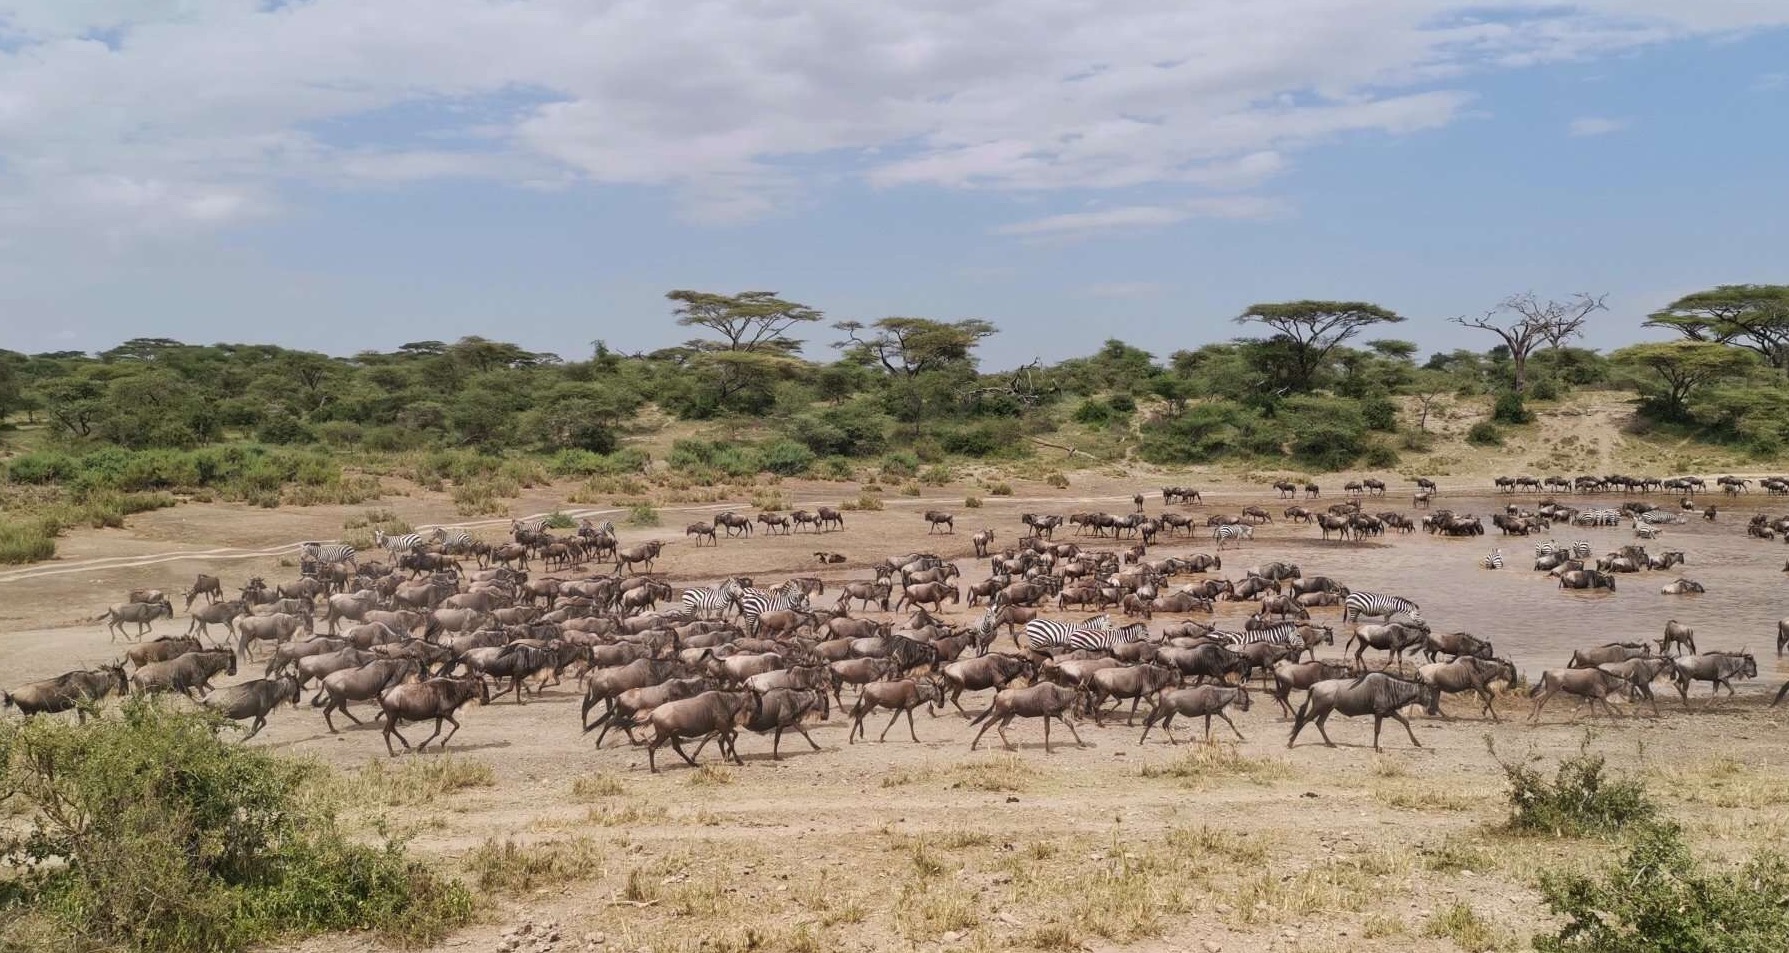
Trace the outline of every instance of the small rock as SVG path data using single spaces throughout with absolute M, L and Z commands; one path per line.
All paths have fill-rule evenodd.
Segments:
M 994 919 L 1003 924 L 1010 926 L 1017 926 L 1021 925 L 1021 921 L 1007 912 L 1002 911 L 995 914 Z M 1007 879 L 1009 883 L 1011 879 L 1009 875 Z
M 952 931 L 945 934 L 940 938 L 942 943 L 951 944 L 960 942 L 968 935 L 963 931 Z
M 1204 940 L 1203 947 L 1207 953 L 1221 953 L 1223 947 L 1218 942 L 1211 940 Z
M 1020 799 L 1016 796 L 1009 796 L 1005 799 L 1005 803 L 1019 803 Z

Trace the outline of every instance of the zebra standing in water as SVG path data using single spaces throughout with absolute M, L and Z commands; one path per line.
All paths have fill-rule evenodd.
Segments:
M 1253 526 L 1246 524 L 1224 524 L 1216 527 L 1213 532 L 1213 538 L 1216 543 L 1216 548 L 1221 551 L 1224 547 L 1226 542 L 1235 541 L 1239 542 L 1244 539 L 1253 540 Z
M 1572 542 L 1570 549 L 1571 558 L 1582 559 L 1587 559 L 1591 557 L 1593 549 L 1589 541 L 1585 540 L 1577 540 Z
M 682 595 L 681 602 L 684 612 L 691 617 L 699 619 L 724 618 L 734 606 L 740 591 L 737 581 L 730 577 L 716 587 L 687 589 Z
M 374 532 L 374 542 L 389 554 L 394 557 L 411 553 L 422 547 L 424 540 L 420 534 L 413 533 L 390 535 L 375 527 Z
M 1611 509 L 1592 509 L 1579 514 L 1574 521 L 1577 525 L 1586 526 L 1619 526 L 1622 516 L 1621 512 Z
M 305 542 L 300 545 L 301 560 L 324 564 L 343 563 L 356 564 L 356 549 L 351 545 L 339 543 Z
M 1482 558 L 1481 562 L 1482 568 L 1494 570 L 1505 568 L 1504 557 L 1501 548 Z
M 1416 623 L 1423 623 L 1418 604 L 1401 597 L 1361 591 L 1349 593 L 1344 602 L 1343 622 L 1348 621 L 1349 613 L 1353 613 L 1356 622 L 1363 616 L 1382 617 L 1388 619 L 1397 614 L 1403 614 Z
M 1535 559 L 1542 559 L 1555 555 L 1568 555 L 1571 548 L 1556 541 L 1549 541 L 1535 545 Z
M 779 592 L 769 592 L 755 588 L 746 588 L 737 594 L 736 601 L 739 606 L 744 629 L 748 637 L 756 637 L 759 617 L 764 612 L 792 609 L 808 610 L 808 600 L 805 594 L 789 595 Z
M 1026 624 L 1023 631 L 1024 639 L 1023 647 L 1047 654 L 1053 650 L 1069 651 L 1073 649 L 1072 637 L 1079 631 L 1107 631 L 1112 627 L 1109 615 L 1100 615 L 1079 624 L 1042 619 L 1034 619 Z

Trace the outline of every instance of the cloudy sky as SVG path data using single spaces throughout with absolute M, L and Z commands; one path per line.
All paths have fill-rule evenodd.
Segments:
M 1685 291 L 1727 281 L 1788 281 L 1789 3 L 1755 0 L 916 0 L 909 2 L 455 0 L 0 0 L 0 348 L 98 349 L 139 334 L 198 341 L 272 341 L 340 353 L 477 333 L 575 357 L 599 338 L 628 351 L 676 342 L 663 291 L 773 289 L 847 319 L 897 314 L 994 320 L 1005 332 L 986 346 L 993 364 L 1072 356 L 1114 335 L 1162 353 L 1235 334 L 1227 319 L 1254 301 L 1307 297 L 1372 299 L 1412 318 L 1400 333 L 1428 347 L 1482 346 L 1443 321 L 1515 291 L 1611 293 L 1596 345 L 1631 340 L 1642 314 Z

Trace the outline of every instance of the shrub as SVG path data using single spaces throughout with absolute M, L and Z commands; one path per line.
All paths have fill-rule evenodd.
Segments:
M 1651 953 L 1670 950 L 1686 953 L 1758 953 L 1781 950 L 1789 929 L 1789 861 L 1777 854 L 1760 854 L 1736 871 L 1710 871 L 1693 857 L 1675 824 L 1646 824 L 1639 827 L 1620 859 L 1597 875 L 1542 873 L 1539 890 L 1552 912 L 1566 920 L 1555 935 L 1534 937 L 1533 947 L 1541 953 Z
M 990 486 L 988 491 L 991 496 L 1012 496 L 1014 492 L 1013 488 L 1010 484 L 1003 482 L 999 482 Z
M 850 511 L 882 511 L 884 507 L 883 500 L 867 492 L 862 492 L 855 501 L 848 501 L 840 505 L 842 509 Z
M 1479 446 L 1501 446 L 1503 442 L 1502 432 L 1496 425 L 1489 421 L 1481 421 L 1474 424 L 1468 431 L 1466 437 L 1468 443 Z
M 399 841 L 371 847 L 346 840 L 325 802 L 305 792 L 316 769 L 217 738 L 212 715 L 177 711 L 149 699 L 131 698 L 122 705 L 122 717 L 94 719 L 85 724 L 39 719 L 0 727 L 5 791 L 26 810 L 28 822 L 0 839 L 0 851 L 20 874 L 5 890 L 42 927 L 65 935 L 57 948 L 107 948 L 184 953 L 244 950 L 283 937 L 339 930 L 372 929 L 400 942 L 429 943 L 471 917 L 471 897 L 458 882 L 443 881 L 409 858 Z
M 1493 421 L 1506 424 L 1517 425 L 1529 423 L 1534 420 L 1534 415 L 1525 406 L 1522 396 L 1512 391 L 1500 394 L 1495 401 L 1492 416 Z
M 56 537 L 59 526 L 42 520 L 35 519 L 23 521 L 0 520 L 0 564 L 17 564 L 37 562 L 53 558 L 56 552 Z
M 1136 403 L 1134 397 L 1128 393 L 1117 393 L 1110 396 L 1107 401 L 1107 405 L 1115 414 L 1127 416 L 1136 410 Z
M 1397 451 L 1389 443 L 1379 442 L 1373 442 L 1368 445 L 1362 455 L 1362 463 L 1369 467 L 1380 469 L 1388 469 L 1396 466 L 1400 459 Z
M 1057 489 L 1066 489 L 1070 486 L 1070 482 L 1066 475 L 1059 473 L 1053 472 L 1045 476 L 1044 481 L 1047 485 Z
M 577 524 L 575 519 L 561 511 L 554 511 L 543 520 L 546 528 L 563 530 L 576 528 Z
M 967 496 L 964 501 L 964 506 L 971 509 L 980 508 L 984 505 L 981 498 L 976 496 Z
M 1362 419 L 1368 429 L 1383 432 L 1395 432 L 1397 421 L 1396 407 L 1390 400 L 1383 397 L 1375 397 L 1363 401 L 1361 407 Z
M 797 476 L 806 472 L 813 464 L 816 458 L 814 452 L 802 444 L 789 440 L 778 440 L 759 450 L 762 469 L 784 476 Z
M 920 461 L 917 455 L 910 451 L 896 451 L 883 456 L 879 463 L 879 468 L 883 474 L 898 477 L 910 477 L 917 473 L 920 465 Z
M 639 527 L 654 527 L 660 525 L 660 517 L 658 511 L 649 503 L 638 503 L 630 506 L 626 521 L 627 525 Z
M 921 483 L 933 486 L 942 486 L 950 482 L 953 476 L 950 466 L 943 464 L 938 464 L 927 467 L 920 475 L 919 479 Z
M 1406 430 L 1399 434 L 1399 449 L 1416 452 L 1426 452 L 1432 449 L 1434 444 L 1433 436 L 1426 431 L 1418 430 Z
M 1092 427 L 1102 427 L 1109 423 L 1113 418 L 1112 408 L 1107 404 L 1095 398 L 1090 398 L 1085 400 L 1077 407 L 1072 416 L 1073 421 Z
M 1652 820 L 1659 808 L 1639 781 L 1606 777 L 1604 757 L 1588 752 L 1588 738 L 1578 755 L 1561 760 L 1551 781 L 1525 762 L 1509 762 L 1498 759 L 1509 786 L 1508 797 L 1511 813 L 1506 826 L 1513 831 L 1575 837 L 1617 832 L 1629 826 Z
M 1556 400 L 1562 395 L 1562 386 L 1556 378 L 1550 377 L 1539 377 L 1529 382 L 1527 392 L 1529 396 L 1536 400 L 1547 401 Z

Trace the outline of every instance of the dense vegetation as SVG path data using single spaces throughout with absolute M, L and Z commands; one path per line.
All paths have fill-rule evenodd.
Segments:
M 500 477 L 513 485 L 554 475 L 637 474 L 647 459 L 626 447 L 627 437 L 664 418 L 737 424 L 752 439 L 678 446 L 665 462 L 696 480 L 740 479 L 762 472 L 848 478 L 867 462 L 900 475 L 948 458 L 1013 459 L 1065 440 L 1095 459 L 1134 458 L 1167 465 L 1242 459 L 1312 470 L 1395 465 L 1401 452 L 1428 448 L 1437 399 L 1457 395 L 1495 398 L 1495 414 L 1469 436 L 1476 443 L 1497 444 L 1505 428 L 1532 420 L 1527 402 L 1555 400 L 1578 388 L 1628 387 L 1651 424 L 1776 455 L 1789 437 L 1789 286 L 1729 286 L 1673 301 L 1648 323 L 1681 333 L 1682 341 L 1636 345 L 1605 355 L 1570 344 L 1602 302 L 1585 296 L 1555 302 L 1515 295 L 1481 317 L 1456 319 L 1495 347 L 1419 356 L 1413 344 L 1385 335 L 1405 318 L 1371 303 L 1303 301 L 1256 305 L 1236 319 L 1246 336 L 1158 357 L 1115 339 L 1087 357 L 993 373 L 980 368 L 976 349 L 996 328 L 985 322 L 893 317 L 871 323 L 839 322 L 832 355 L 804 354 L 801 330 L 823 320 L 814 309 L 761 291 L 730 296 L 686 291 L 671 292 L 674 320 L 703 334 L 679 346 L 628 356 L 597 342 L 588 358 L 571 360 L 477 337 L 339 357 L 266 345 L 190 345 L 163 339 L 135 339 L 103 353 L 0 354 L 0 419 L 10 421 L 18 451 L 5 466 L 9 485 L 62 487 L 68 502 L 99 501 L 100 513 L 63 514 L 69 523 L 150 504 L 127 494 L 199 489 L 264 504 L 364 499 L 372 492 L 364 474 L 405 453 L 422 479 L 453 482 L 498 476 L 502 457 L 535 461 Z
M 43 718 L 0 723 L 0 806 L 23 818 L 0 837 L 0 861 L 8 870 L 0 885 L 0 948 L 12 950 L 126 950 L 225 953 L 288 937 L 338 930 L 374 930 L 398 942 L 430 942 L 471 918 L 471 896 L 459 883 L 445 880 L 408 858 L 401 843 L 361 844 L 343 835 L 330 802 L 317 785 L 320 769 L 213 736 L 220 726 L 206 713 L 176 711 L 151 699 L 131 698 L 117 715 L 77 723 Z

